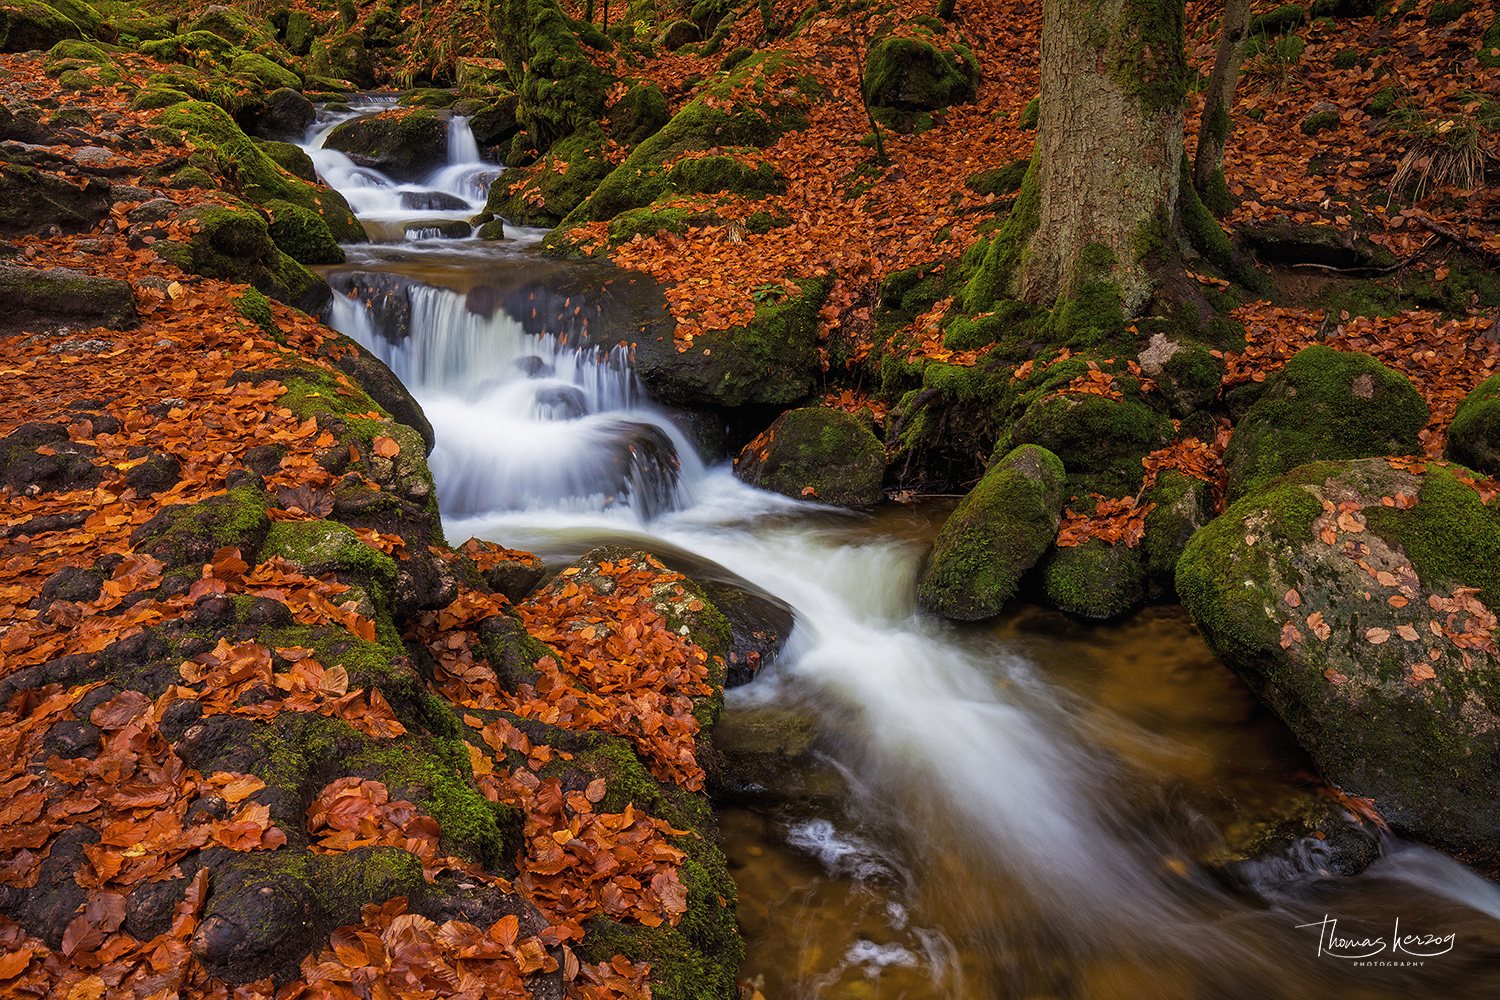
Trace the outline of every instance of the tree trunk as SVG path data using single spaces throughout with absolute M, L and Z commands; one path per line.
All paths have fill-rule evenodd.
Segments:
M 1118 287 L 1126 315 L 1136 315 L 1147 304 L 1153 284 L 1145 258 L 1162 244 L 1175 221 L 1182 151 L 1183 43 L 1183 0 L 1163 0 L 1155 4 L 1110 0 L 1097 7 L 1079 0 L 1059 0 L 1045 5 L 1041 63 L 1041 99 L 1037 146 L 1038 226 L 1029 243 L 1020 278 L 1020 297 L 1033 304 L 1050 306 L 1059 295 L 1074 296 L 1085 282 L 1106 280 Z
M 1156 286 L 1153 264 L 1176 255 L 1181 231 L 1178 214 L 1183 142 L 1182 99 L 1185 93 L 1184 0 L 1046 0 L 1042 35 L 1040 119 L 1032 165 L 1008 221 L 991 245 L 966 294 L 966 307 L 982 308 L 1000 298 L 1018 298 L 1047 309 L 1086 293 L 1092 302 L 1101 302 L 1105 286 L 1112 288 L 1125 317 L 1140 315 Z
M 1249 0 L 1226 0 L 1218 50 L 1206 94 L 1194 160 L 1193 183 L 1204 203 L 1215 215 L 1223 217 L 1234 205 L 1223 174 L 1223 155 L 1231 125 L 1230 110 L 1241 67 L 1247 35 Z

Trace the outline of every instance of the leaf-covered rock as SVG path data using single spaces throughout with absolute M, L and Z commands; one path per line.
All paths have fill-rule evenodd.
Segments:
M 1245 495 L 1190 541 L 1178 567 L 1177 591 L 1212 650 L 1284 721 L 1324 775 L 1351 795 L 1369 797 L 1393 828 L 1479 863 L 1493 865 L 1500 857 L 1500 784 L 1493 763 L 1500 750 L 1500 659 L 1496 646 L 1496 608 L 1500 606 L 1500 517 L 1453 468 L 1372 458 L 1306 465 Z

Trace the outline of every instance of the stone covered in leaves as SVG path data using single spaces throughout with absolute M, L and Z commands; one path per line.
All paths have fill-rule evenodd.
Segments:
M 1350 794 L 1370 798 L 1393 828 L 1485 866 L 1500 862 L 1500 791 L 1493 762 L 1500 748 L 1500 651 L 1496 651 L 1496 609 L 1500 604 L 1500 520 L 1494 508 L 1495 484 L 1472 481 L 1461 468 L 1397 459 L 1312 463 L 1247 494 L 1191 540 L 1178 568 L 1177 591 L 1212 650 L 1286 723 L 1322 773 Z
M 1238 423 L 1223 457 L 1228 476 L 1228 494 L 1231 501 L 1303 463 L 1323 460 L 1417 453 L 1418 435 L 1428 418 L 1428 406 L 1407 378 L 1368 356 L 1313 344 L 1289 360 L 1280 373 L 1267 380 L 1265 391 Z
M 1034 445 L 1022 445 L 996 464 L 956 508 L 936 538 L 919 583 L 917 599 L 920 606 L 951 619 L 976 620 L 994 616 L 1016 592 L 1021 578 L 1051 546 L 1060 522 L 1065 472 L 1061 461 L 1053 453 Z
M 784 412 L 767 430 L 748 443 L 735 462 L 735 476 L 752 485 L 793 497 L 800 497 L 838 506 L 857 506 L 875 503 L 882 497 L 881 483 L 885 470 L 884 447 L 865 423 L 852 414 L 828 408 L 810 407 Z

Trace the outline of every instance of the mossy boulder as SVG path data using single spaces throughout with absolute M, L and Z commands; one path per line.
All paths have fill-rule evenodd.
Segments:
M 253 140 L 244 133 L 226 111 L 216 105 L 199 101 L 167 108 L 158 119 L 159 124 L 183 131 L 196 147 L 195 158 L 205 166 L 236 178 L 242 196 L 261 205 L 277 198 L 317 212 L 337 243 L 364 243 L 368 238 L 343 197 L 331 187 L 308 182 L 283 169 Z
M 1112 545 L 1101 538 L 1091 538 L 1078 545 L 1053 548 L 1040 565 L 1041 589 L 1046 600 L 1060 610 L 1086 618 L 1103 619 L 1118 617 L 1142 603 L 1147 595 L 1145 562 L 1140 548 L 1128 546 L 1123 542 Z
M 0 236 L 17 236 L 39 232 L 53 225 L 68 233 L 87 232 L 108 215 L 110 210 L 109 183 L 101 178 L 83 177 L 81 185 L 21 163 L 0 161 Z
M 1490 870 L 1500 863 L 1500 774 L 1493 765 L 1500 751 L 1500 657 L 1497 653 L 1495 608 L 1500 608 L 1500 513 L 1448 466 L 1368 458 L 1307 464 L 1246 494 L 1190 541 L 1178 567 L 1177 592 L 1210 647 L 1289 728 L 1323 774 L 1350 795 L 1369 797 L 1393 828 Z
M 836 506 L 860 506 L 874 503 L 882 497 L 881 483 L 885 469 L 884 447 L 865 422 L 850 413 L 823 407 L 809 407 L 785 412 L 764 432 L 746 446 L 734 464 L 735 476 L 752 485 L 793 497 L 803 497 Z
M 316 112 L 311 102 L 297 90 L 290 87 L 283 87 L 272 91 L 242 114 L 237 119 L 246 133 L 265 139 L 287 139 L 300 140 L 316 119 Z
M 344 122 L 330 131 L 325 140 L 324 147 L 344 153 L 358 165 L 380 171 L 397 181 L 419 181 L 446 163 L 448 124 L 443 115 L 429 109 L 399 109 Z
M 263 140 L 258 143 L 262 151 L 282 169 L 296 177 L 309 183 L 317 183 L 316 168 L 308 154 L 299 146 L 290 142 L 271 140 Z
M 492 183 L 484 211 L 510 220 L 517 225 L 554 226 L 580 206 L 613 169 L 608 157 L 608 138 L 597 124 L 590 123 L 575 133 L 557 142 L 535 166 L 505 172 Z
M 345 254 L 333 238 L 322 218 L 312 211 L 283 200 L 270 200 L 264 206 L 273 218 L 267 230 L 278 248 L 301 264 L 335 264 L 344 262 Z
M 1156 331 L 1137 357 L 1141 369 L 1156 382 L 1157 389 L 1168 401 L 1172 414 L 1180 418 L 1211 406 L 1217 398 L 1225 367 L 1222 355 L 1217 356 L 1201 343 Z
M 1083 392 L 1069 392 L 1065 388 L 1032 402 L 1011 429 L 1012 444 L 1036 444 L 1057 455 L 1067 468 L 1070 490 L 1079 494 L 1094 493 L 1114 497 L 1134 494 L 1139 489 L 1143 475 L 1142 456 L 1167 445 L 1175 434 L 1170 419 L 1136 398 L 1116 398 Z
M 1158 475 L 1156 483 L 1142 495 L 1141 505 L 1154 505 L 1145 518 L 1145 532 L 1140 547 L 1146 575 L 1147 596 L 1152 600 L 1171 599 L 1175 594 L 1177 564 L 1188 542 L 1197 531 L 1209 523 L 1214 515 L 1212 491 L 1208 483 L 1175 470 L 1167 470 Z
M 771 163 L 746 163 L 732 151 L 699 157 L 686 157 L 678 161 L 666 175 L 667 184 L 682 193 L 706 193 L 729 192 L 753 199 L 784 192 L 786 187 L 786 177 Z
M 976 620 L 994 616 L 1015 593 L 1022 577 L 1050 548 L 1057 533 L 1064 496 L 1065 471 L 1061 460 L 1048 450 L 1034 445 L 1022 445 L 1000 460 L 961 502 L 943 526 L 933 546 L 919 582 L 917 600 L 923 608 L 952 619 Z
M 1474 389 L 1459 405 L 1448 431 L 1447 458 L 1490 476 L 1500 475 L 1500 376 L 1491 376 Z
M 102 39 L 124 45 L 137 45 L 141 42 L 160 40 L 178 34 L 179 19 L 168 15 L 161 16 L 111 17 L 102 22 L 98 35 Z
M 623 96 L 608 109 L 609 119 L 608 131 L 615 141 L 628 148 L 633 148 L 663 128 L 672 118 L 664 92 L 653 83 L 637 83 L 629 88 Z
M 915 111 L 930 111 L 974 100 L 979 79 L 979 65 L 971 49 L 965 44 L 949 41 L 943 33 L 934 32 L 929 25 L 910 23 L 901 27 L 902 35 L 889 35 L 871 46 L 865 64 L 865 95 L 870 107 Z
M 308 52 L 307 65 L 309 73 L 314 76 L 341 80 L 360 88 L 372 88 L 377 83 L 374 64 L 366 47 L 363 33 L 357 30 L 351 30 L 326 39 L 318 38 L 313 41 Z
M 1418 434 L 1429 417 L 1426 403 L 1408 379 L 1368 355 L 1336 351 L 1321 345 L 1309 346 L 1290 359 L 1281 372 L 1268 379 L 1265 390 L 1237 424 L 1223 458 L 1228 475 L 1228 497 L 1232 501 L 1294 467 L 1311 461 L 1412 454 L 1419 448 Z
M 657 326 L 634 343 L 636 372 L 653 397 L 675 405 L 732 408 L 750 405 L 785 406 L 804 400 L 814 388 L 819 367 L 816 346 L 818 314 L 832 281 L 827 278 L 789 279 L 787 283 L 767 291 L 749 324 L 699 333 L 685 351 L 679 352 L 672 330 Z
M 316 314 L 326 305 L 331 295 L 326 282 L 279 249 L 270 234 L 268 224 L 259 212 L 242 204 L 238 207 L 207 205 L 184 210 L 178 217 L 194 235 L 189 242 L 163 241 L 153 247 L 161 257 L 188 272 L 251 285 L 267 296 Z
M 209 562 L 220 548 L 230 545 L 239 548 L 243 558 L 252 563 L 271 526 L 267 509 L 274 503 L 267 494 L 250 487 L 238 487 L 189 505 L 169 506 L 130 534 L 130 542 L 136 552 L 153 556 L 168 569 L 200 567 Z
M 55 8 L 37 0 L 8 0 L 0 9 L 0 51 L 13 52 L 50 49 L 61 40 L 83 38 L 83 33 L 75 23 Z
M 189 26 L 189 31 L 200 31 L 212 33 L 238 46 L 251 49 L 276 45 L 276 31 L 268 22 L 248 16 L 244 11 L 231 6 L 215 4 L 204 8 L 202 12 Z
M 0 315 L 0 334 L 35 332 L 63 325 L 82 327 L 106 326 L 118 329 L 133 325 L 137 319 L 133 291 L 127 282 L 63 268 L 29 268 L 0 263 L 0 297 L 6 304 Z

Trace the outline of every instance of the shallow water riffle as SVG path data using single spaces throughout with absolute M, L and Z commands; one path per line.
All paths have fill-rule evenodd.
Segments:
M 760 788 L 753 813 L 724 798 L 721 825 L 739 885 L 747 992 L 772 1000 L 861 997 L 1047 1000 L 1386 1000 L 1500 997 L 1500 889 L 1447 857 L 1348 820 L 1334 792 L 1318 785 L 1286 731 L 1210 656 L 1179 607 L 1153 607 L 1124 622 L 1095 624 L 1019 604 L 988 625 L 955 626 L 917 610 L 913 596 L 923 557 L 950 507 L 886 504 L 865 512 L 840 511 L 756 490 L 738 481 L 723 461 L 701 460 L 682 417 L 648 398 L 618 337 L 599 335 L 661 304 L 647 276 L 539 257 L 533 238 L 505 245 L 445 236 L 351 248 L 349 264 L 327 271 L 337 290 L 332 323 L 386 360 L 423 405 L 437 433 L 432 463 L 448 539 L 474 536 L 537 552 L 556 569 L 599 543 L 648 548 L 691 574 L 746 581 L 794 609 L 796 623 L 777 662 L 728 696 L 727 714 L 774 710 L 801 713 L 817 737 L 797 751 L 824 773 L 800 801 L 775 788 Z M 327 172 L 360 212 L 408 233 L 430 210 L 402 208 L 400 184 L 328 161 Z M 484 174 L 473 162 L 462 171 L 437 172 L 420 188 L 478 201 L 452 178 Z

